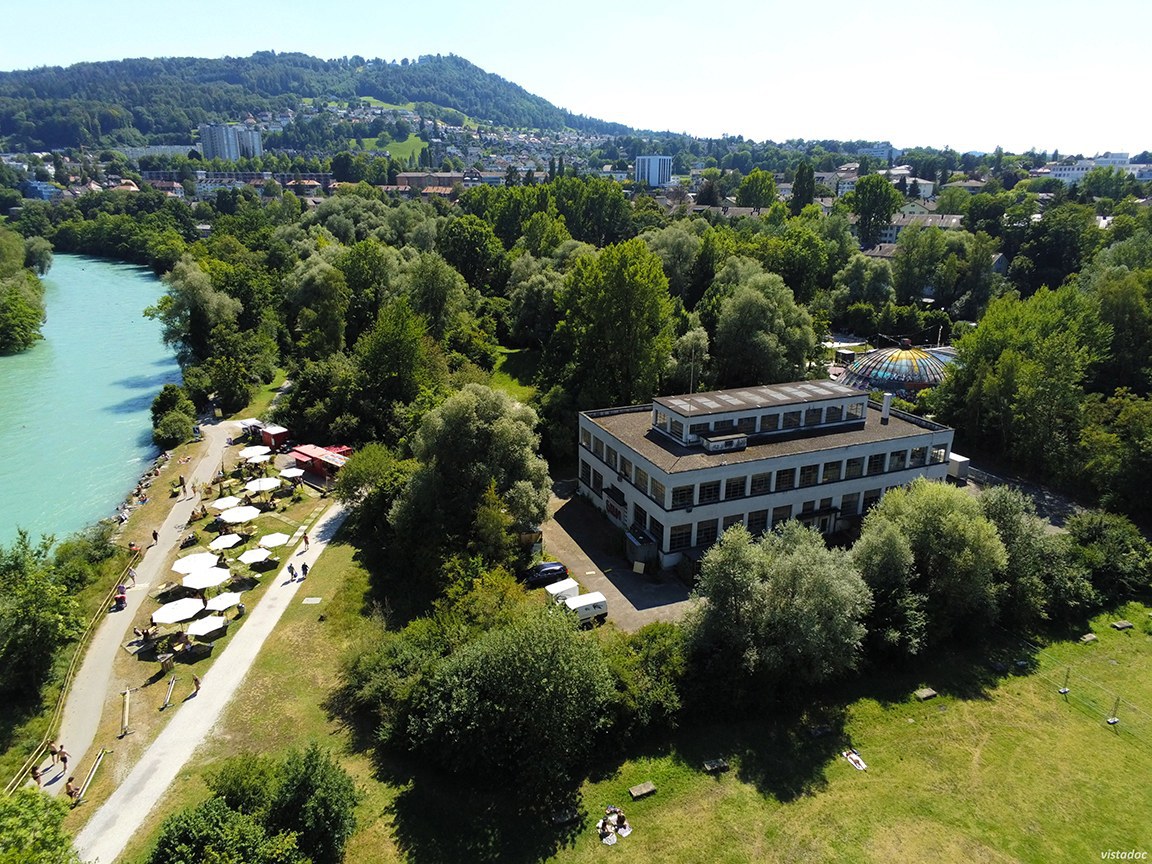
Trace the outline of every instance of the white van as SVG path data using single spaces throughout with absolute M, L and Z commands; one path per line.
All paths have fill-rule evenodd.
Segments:
M 570 597 L 564 601 L 567 608 L 576 613 L 578 620 L 581 625 L 597 623 L 601 623 L 607 619 L 607 600 L 601 592 L 591 592 L 591 593 Z
M 545 586 L 546 593 L 553 602 L 560 604 L 570 598 L 578 596 L 580 592 L 580 586 L 573 578 L 568 578 L 561 581 Z

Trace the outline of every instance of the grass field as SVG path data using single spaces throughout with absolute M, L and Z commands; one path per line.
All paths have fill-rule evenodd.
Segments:
M 526 349 L 516 349 L 500 348 L 500 353 L 491 377 L 491 386 L 495 389 L 501 390 L 522 402 L 527 403 L 535 393 L 533 383 L 539 363 L 539 352 Z
M 354 547 L 342 542 L 331 545 L 310 576 L 306 594 L 322 597 L 322 605 L 290 607 L 210 741 L 164 799 L 124 862 L 140 862 L 164 816 L 207 795 L 202 776 L 223 758 L 247 752 L 279 753 L 317 739 L 333 749 L 366 793 L 346 861 L 360 862 L 547 861 L 582 864 L 610 853 L 630 861 L 715 862 L 1070 862 L 1094 860 L 1109 849 L 1152 849 L 1152 726 L 1144 710 L 1152 706 L 1152 644 L 1148 607 L 1135 603 L 1093 621 L 1097 642 L 1060 641 L 1041 649 L 1006 639 L 993 650 L 933 658 L 921 668 L 860 678 L 834 693 L 816 694 L 805 706 L 780 707 L 762 714 L 698 723 L 664 740 L 654 741 L 625 761 L 610 762 L 580 790 L 581 820 L 567 830 L 527 819 L 513 830 L 493 833 L 494 815 L 459 797 L 450 783 L 375 764 L 350 732 L 320 708 L 333 686 L 341 654 L 367 632 L 368 575 Z M 599 843 L 591 825 L 608 804 L 625 806 L 636 831 L 609 851 Z M 627 787 L 652 779 L 659 791 L 643 801 L 629 802 Z M 702 772 L 703 760 L 720 756 L 728 759 L 732 770 L 715 777 Z M 855 771 L 839 753 L 854 745 L 868 764 L 868 771 Z M 940 696 L 922 703 L 911 695 L 919 686 L 933 686 Z M 1123 695 L 1117 727 L 1104 722 L 1115 703 L 1113 693 Z M 1138 626 L 1120 633 L 1107 625 L 1122 616 Z M 1067 700 L 1056 691 L 1068 680 Z
M 402 142 L 391 142 L 387 145 L 387 149 L 391 155 L 393 160 L 407 160 L 412 156 L 419 158 L 420 154 L 428 145 L 415 134 L 410 134 L 406 141 Z

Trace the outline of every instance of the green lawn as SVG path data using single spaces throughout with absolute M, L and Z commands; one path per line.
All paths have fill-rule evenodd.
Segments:
M 540 359 L 539 352 L 527 349 L 514 349 L 502 348 L 491 376 L 491 387 L 502 390 L 520 401 L 527 403 L 536 392 L 532 382 L 535 378 Z
M 414 133 L 409 135 L 408 139 L 403 142 L 390 142 L 386 148 L 389 152 L 393 160 L 408 160 L 410 156 L 415 155 L 418 159 L 420 154 L 428 145 Z

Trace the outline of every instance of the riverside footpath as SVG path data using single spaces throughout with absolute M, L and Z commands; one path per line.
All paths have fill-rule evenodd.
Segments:
M 306 549 L 301 541 L 303 529 L 298 531 L 285 564 L 254 608 L 249 611 L 245 623 L 204 677 L 194 698 L 186 699 L 123 781 L 80 832 L 75 843 L 81 859 L 90 864 L 112 864 L 142 825 L 149 813 L 201 744 L 208 736 L 235 692 L 239 689 L 266 639 L 296 595 L 302 581 L 288 579 L 287 568 L 289 562 L 299 569 L 305 562 L 311 569 L 345 519 L 348 511 L 340 504 L 332 504 L 312 525 L 309 536 L 311 541 Z

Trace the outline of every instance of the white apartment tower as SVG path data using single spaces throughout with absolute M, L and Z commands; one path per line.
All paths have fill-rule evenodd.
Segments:
M 672 173 L 672 156 L 648 155 L 646 156 L 638 156 L 635 161 L 634 178 L 637 183 L 644 183 L 651 187 L 663 187 L 671 181 Z
M 260 157 L 263 153 L 261 133 L 258 129 L 251 129 L 235 124 L 200 124 L 199 129 L 201 152 L 206 161 L 218 158 L 225 161 L 235 162 L 242 157 Z

